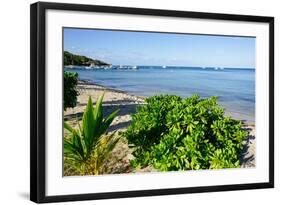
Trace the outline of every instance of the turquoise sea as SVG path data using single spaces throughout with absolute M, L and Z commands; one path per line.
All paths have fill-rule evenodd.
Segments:
M 255 69 L 228 68 L 198 67 L 167 67 L 163 68 L 162 66 L 138 66 L 138 69 L 85 69 L 80 67 L 64 68 L 66 70 L 72 72 L 77 72 L 79 75 L 79 79 L 89 81 L 93 83 L 116 89 L 125 91 L 129 93 L 141 96 L 149 96 L 162 93 L 178 95 L 182 97 L 186 97 L 194 94 L 198 94 L 202 97 L 217 96 L 218 98 L 219 104 L 226 108 L 226 113 L 238 119 L 245 120 L 251 122 L 255 122 Z

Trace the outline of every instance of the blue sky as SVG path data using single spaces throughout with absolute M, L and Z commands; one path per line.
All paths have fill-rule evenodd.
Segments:
M 156 65 L 191 66 L 197 66 L 204 67 L 211 66 L 226 67 L 251 68 L 255 68 L 255 38 L 247 37 L 236 37 L 220 36 L 202 35 L 180 34 L 155 33 L 147 32 L 116 31 L 108 30 L 79 29 L 64 28 L 64 50 L 77 54 L 82 55 L 101 60 L 114 65 Z

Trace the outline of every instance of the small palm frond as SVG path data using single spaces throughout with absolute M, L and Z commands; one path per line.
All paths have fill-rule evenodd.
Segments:
M 78 121 L 78 129 L 74 128 L 65 122 L 63 127 L 70 132 L 70 135 L 64 139 L 64 151 L 65 157 L 71 160 L 75 161 L 75 164 L 80 164 L 79 167 L 85 168 L 86 172 L 89 170 L 98 170 L 102 165 L 116 145 L 119 140 L 119 138 L 113 135 L 104 135 L 110 125 L 116 116 L 119 111 L 118 109 L 105 118 L 103 117 L 102 104 L 104 92 L 98 99 L 94 108 L 91 97 L 89 97 L 88 102 L 83 114 L 82 119 L 82 126 Z M 93 155 L 95 159 L 95 164 L 89 164 L 89 160 L 91 163 L 93 160 Z

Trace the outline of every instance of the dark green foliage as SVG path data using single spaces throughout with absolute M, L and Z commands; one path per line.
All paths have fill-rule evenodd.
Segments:
M 224 116 L 224 110 L 218 106 L 216 97 L 201 99 L 197 95 L 184 99 L 175 96 L 165 95 L 151 97 L 146 100 L 148 104 L 138 109 L 137 113 L 133 115 L 132 122 L 125 135 L 128 139 L 129 143 L 133 144 L 135 149 L 134 154 L 135 158 L 131 163 L 136 167 L 144 167 L 150 165 L 159 170 L 164 171 L 200 169 L 211 169 L 239 167 L 239 155 L 243 146 L 243 141 L 248 133 L 242 129 L 241 122 Z
M 77 102 L 78 91 L 77 90 L 78 77 L 78 73 L 66 72 L 64 72 L 64 110 L 67 108 L 72 108 L 76 106 Z
M 97 66 L 105 66 L 110 65 L 104 62 L 99 60 L 95 60 L 87 57 L 86 56 L 76 55 L 69 52 L 68 51 L 64 51 L 64 63 L 65 67 L 67 65 L 86 66 L 88 66 L 92 63 L 93 63 Z

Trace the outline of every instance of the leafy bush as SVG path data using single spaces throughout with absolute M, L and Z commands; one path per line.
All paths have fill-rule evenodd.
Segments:
M 131 164 L 139 168 L 151 165 L 155 168 L 162 171 L 184 170 L 197 169 L 212 169 L 238 167 L 240 166 L 239 159 L 239 155 L 243 146 L 243 141 L 248 133 L 242 129 L 241 122 L 224 116 L 224 109 L 218 106 L 216 97 L 202 99 L 197 95 L 184 99 L 175 96 L 165 95 L 154 96 L 146 100 L 147 104 L 139 108 L 132 118 L 132 123 L 125 134 L 129 142 L 134 145 L 134 154 L 135 158 Z
M 133 143 L 138 149 L 134 152 L 140 154 L 147 150 L 154 144 L 159 143 L 160 139 L 163 135 L 163 134 L 167 132 L 168 127 L 166 125 L 166 117 L 168 113 L 175 105 L 181 101 L 180 97 L 172 95 L 162 95 L 158 96 L 153 96 L 144 100 L 147 104 L 144 106 L 138 107 L 137 114 L 132 115 L 132 124 L 128 128 L 125 134 L 128 139 L 129 143 Z
M 66 72 L 64 72 L 64 110 L 66 110 L 66 108 L 71 108 L 76 106 L 77 102 L 78 90 L 77 92 L 78 77 L 78 73 Z
M 114 148 L 119 140 L 119 137 L 117 137 L 113 134 L 109 135 L 104 135 L 104 134 L 118 113 L 118 109 L 107 117 L 103 118 L 102 106 L 103 94 L 98 100 L 94 109 L 91 98 L 89 97 L 88 103 L 82 117 L 82 125 L 78 124 L 78 128 L 72 128 L 69 124 L 65 123 L 64 124 L 65 129 L 71 133 L 69 137 L 64 139 L 64 155 L 67 162 L 71 161 L 74 166 L 78 169 L 80 173 L 85 174 L 91 174 L 98 175 L 104 163 L 108 157 L 111 152 Z

